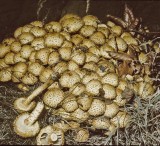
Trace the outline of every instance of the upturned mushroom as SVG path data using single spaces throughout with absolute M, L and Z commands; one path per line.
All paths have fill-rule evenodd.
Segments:
M 35 106 L 36 104 L 33 100 L 49 86 L 53 83 L 53 80 L 50 80 L 49 78 L 49 80 L 40 86 L 32 92 L 33 93 L 26 98 L 24 97 L 19 98 L 14 101 L 14 107 L 17 111 L 21 113 L 22 112 L 26 112 L 32 110 Z
M 14 128 L 14 131 L 20 136 L 25 138 L 32 137 L 33 137 L 38 134 L 38 133 L 40 129 L 40 127 L 38 121 L 36 121 L 43 110 L 44 106 L 45 105 L 41 102 L 38 102 L 35 108 L 30 114 L 28 113 L 23 113 L 18 116 L 15 120 L 13 124 Z

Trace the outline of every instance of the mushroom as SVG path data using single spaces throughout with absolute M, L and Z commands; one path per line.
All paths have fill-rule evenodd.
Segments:
M 18 110 L 18 112 L 24 112 L 32 110 L 35 106 L 35 102 L 32 100 L 35 98 L 43 91 L 49 86 L 53 83 L 53 80 L 48 79 L 48 81 L 43 84 L 33 91 L 31 95 L 30 95 L 26 98 L 22 97 L 15 100 L 14 103 L 14 108 Z
M 88 82 L 86 86 L 86 91 L 92 95 L 98 95 L 100 90 L 102 87 L 102 85 L 100 81 L 98 80 L 92 80 Z
M 94 33 L 90 36 L 90 40 L 91 40 L 97 45 L 103 45 L 106 41 L 105 35 L 101 32 L 98 32 L 98 31 Z
M 77 71 L 75 70 L 79 69 L 79 65 L 74 61 L 70 60 L 69 62 L 68 60 L 68 70 L 73 71 Z
M 85 62 L 93 62 L 97 63 L 99 61 L 99 57 L 96 55 L 90 52 L 86 53 L 86 58 Z
M 38 76 L 40 75 L 44 68 L 45 67 L 41 65 L 41 64 L 37 62 L 33 62 L 29 64 L 28 67 L 28 72 L 32 73 L 33 75 Z
M 14 37 L 17 38 L 21 35 L 22 31 L 22 28 L 24 27 L 21 27 L 17 28 L 14 32 Z
M 72 51 L 71 60 L 75 61 L 78 65 L 83 65 L 85 61 L 85 59 L 86 57 L 84 52 L 79 50 L 77 50 L 73 52 Z
M 89 47 L 88 52 L 91 53 L 95 54 L 96 56 L 100 57 L 101 53 L 100 54 L 100 49 L 96 46 L 91 46 L 93 47 Z
M 83 41 L 84 37 L 83 36 L 79 34 L 74 34 L 76 35 L 72 35 L 71 41 L 73 44 L 77 46 L 78 45 Z
M 92 61 L 90 62 L 88 62 L 84 64 L 83 68 L 88 70 L 91 71 L 96 71 L 97 69 L 98 68 L 96 63 Z
M 87 95 L 88 94 L 83 93 L 78 97 L 77 102 L 79 106 L 79 108 L 85 111 L 89 110 L 89 109 L 91 106 L 93 99 L 92 97 Z
M 60 19 L 60 23 L 63 23 L 63 21 L 69 18 L 75 18 L 80 19 L 80 17 L 78 15 L 70 13 L 67 14 L 66 14 Z
M 105 102 L 101 101 L 103 100 L 97 99 L 93 99 L 92 103 L 88 111 L 88 113 L 92 116 L 99 116 L 104 114 L 105 112 L 105 105 L 106 107 Z
M 59 48 L 59 50 L 58 50 L 60 55 L 63 60 L 67 61 L 71 59 L 72 48 L 68 47 L 61 47 L 63 48 Z
M 63 21 L 61 22 L 63 23 L 61 23 L 64 30 L 70 33 L 75 33 L 80 30 L 80 29 L 84 24 L 84 23 L 81 19 L 72 17 L 70 18 L 68 18 Z
M 60 32 L 62 29 L 62 27 L 60 23 L 55 21 L 52 21 L 48 23 L 44 26 L 45 30 L 48 30 L 46 31 L 51 33 L 52 32 Z
M 76 99 L 73 95 L 71 95 L 67 96 L 63 101 L 62 104 L 62 108 L 64 108 L 66 112 L 71 112 L 75 111 L 78 107 L 78 105 Z
M 85 90 L 85 85 L 84 85 L 81 83 L 77 83 L 73 85 L 69 90 L 69 92 L 76 96 L 77 96 L 84 92 Z
M 71 38 L 71 37 L 70 33 L 66 32 L 67 31 L 63 31 L 59 33 L 62 35 L 63 35 L 66 40 L 70 42 Z M 62 47 L 63 47 L 63 46 L 62 45 Z
M 106 25 L 105 24 L 105 28 L 104 26 L 100 27 L 99 28 L 99 24 L 98 27 L 97 31 L 102 32 L 105 36 L 107 39 L 109 36 L 110 32 Z
M 59 62 L 60 60 L 60 55 L 57 51 L 53 51 L 49 54 L 48 61 L 48 65 L 53 66 Z
M 6 54 L 4 58 L 5 63 L 11 65 L 13 65 L 15 63 L 14 60 L 14 55 L 16 55 L 12 52 L 10 52 Z
M 128 47 L 126 42 L 121 38 L 120 37 L 116 37 L 116 40 L 118 51 L 123 51 L 123 52 L 127 50 L 127 46 Z
M 38 37 L 40 38 L 36 38 L 32 41 L 31 45 L 34 49 L 35 50 L 39 50 L 43 48 L 45 48 L 44 39 L 45 38 Z
M 95 118 L 92 120 L 90 122 L 93 127 L 93 128 L 98 129 L 107 129 L 108 130 L 110 126 L 110 122 L 108 118 L 104 117 L 98 117 L 96 118 Z
M 1 71 L 4 67 L 5 68 L 10 66 L 6 64 L 4 58 L 2 59 L 0 59 L 0 69 Z
M 122 128 L 126 127 L 129 123 L 131 119 L 130 115 L 123 111 L 119 111 L 117 115 L 113 118 L 110 120 L 112 124 L 113 124 L 117 127 Z
M 111 29 L 112 32 L 118 36 L 120 36 L 122 33 L 122 28 L 120 26 L 114 25 Z
M 67 63 L 63 61 L 59 62 L 58 64 L 55 64 L 57 65 L 53 67 L 52 70 L 56 73 L 63 74 L 64 72 L 68 70 Z
M 103 75 L 102 82 L 104 84 L 109 84 L 115 87 L 118 86 L 119 80 L 118 79 L 118 75 L 115 73 L 110 73 L 106 74 L 104 77 Z
M 105 116 L 108 118 L 112 118 L 117 114 L 119 110 L 119 106 L 115 103 L 114 102 L 110 104 L 106 104 L 106 107 L 104 115 Z
M 76 72 L 72 71 L 67 71 L 63 73 L 60 78 L 59 81 L 62 87 L 65 87 L 70 88 L 75 84 L 79 82 L 80 82 L 80 78 L 78 74 Z
M 30 73 L 26 73 L 22 78 L 21 80 L 22 82 L 23 83 L 27 85 L 33 85 L 37 83 L 38 79 L 36 76 Z
M 14 64 L 21 62 L 27 62 L 25 61 L 27 60 L 22 57 L 20 52 L 19 52 L 15 54 L 14 57 Z
M 89 25 L 85 25 L 81 28 L 80 33 L 80 34 L 84 36 L 84 37 L 88 37 L 92 35 L 96 30 L 95 27 Z
M 36 138 L 37 144 L 38 145 L 64 145 L 64 132 L 62 130 L 53 128 L 53 126 L 49 125 L 45 127 L 41 129 L 41 130 Z
M 34 26 L 36 27 L 32 27 L 30 31 L 30 33 L 31 33 L 36 37 L 41 37 L 45 36 L 46 32 L 42 27 L 40 27 Z
M 33 50 L 33 48 L 29 45 L 23 45 L 20 51 L 21 57 L 25 58 L 23 59 L 28 59 L 31 54 Z
M 21 114 L 17 117 L 16 118 L 13 124 L 14 128 L 14 131 L 20 136 L 25 138 L 32 137 L 33 137 L 38 134 L 38 133 L 40 129 L 40 127 L 38 121 L 36 121 L 43 110 L 44 106 L 45 105 L 41 102 L 38 102 L 35 108 L 30 114 L 26 112 Z
M 4 58 L 6 54 L 10 52 L 10 46 L 4 44 L 0 44 L 0 58 Z
M 11 80 L 11 69 L 9 68 L 4 68 L 6 69 L 0 70 L 0 81 L 2 82 L 6 82 Z
M 77 142 L 86 142 L 89 138 L 89 131 L 88 130 L 83 128 L 78 128 L 80 129 L 77 129 L 73 132 L 75 133 L 74 140 Z
M 2 45 L 3 44 L 7 46 L 10 46 L 15 40 L 15 38 L 9 37 L 11 38 L 7 38 L 2 41 Z
M 115 99 L 116 95 L 116 92 L 115 87 L 109 84 L 103 84 L 104 98 L 109 99 Z
M 41 27 L 43 27 L 43 22 L 41 21 L 34 21 L 30 23 L 32 26 Z
M 125 42 L 129 45 L 138 45 L 138 41 L 134 38 L 131 36 L 124 36 L 123 38 Z
M 45 36 L 45 45 L 48 47 L 53 47 L 54 48 L 61 47 L 63 43 L 64 39 L 64 37 L 59 33 L 53 32 L 55 33 L 50 33 L 46 35 Z
M 39 80 L 44 83 L 50 78 L 51 75 L 52 77 L 53 71 L 51 68 L 44 68 L 41 73 L 39 77 Z
M 91 15 L 87 15 L 83 17 L 82 20 L 84 21 L 85 25 L 89 25 L 95 27 L 96 29 L 99 22 L 100 22 L 96 16 Z
M 55 88 L 53 89 L 51 89 L 47 91 L 44 95 L 43 100 L 46 105 L 53 108 L 56 108 L 64 99 L 65 98 L 64 93 L 61 89 Z
M 23 32 L 19 37 L 19 39 L 20 43 L 24 45 L 25 44 L 27 44 L 31 43 L 34 39 L 34 37 L 31 33 L 27 32 Z

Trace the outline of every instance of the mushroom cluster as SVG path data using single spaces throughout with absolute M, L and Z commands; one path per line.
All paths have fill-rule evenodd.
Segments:
M 25 97 L 17 98 L 14 103 L 14 107 L 20 114 L 14 122 L 14 130 L 19 136 L 26 137 L 32 137 L 37 135 L 37 145 L 47 144 L 64 145 L 64 133 L 69 130 L 74 130 L 75 134 L 75 141 L 80 142 L 84 142 L 88 140 L 89 136 L 89 130 L 80 127 L 82 122 L 95 129 L 103 129 L 107 135 L 116 131 L 116 128 L 123 128 L 127 126 L 131 120 L 130 116 L 123 107 L 136 95 L 143 99 L 147 99 L 154 93 L 156 89 L 151 78 L 151 63 L 152 57 L 141 45 L 143 42 L 133 33 L 128 32 L 121 27 L 110 21 L 105 24 L 100 21 L 96 16 L 91 15 L 87 15 L 82 18 L 75 14 L 65 14 L 58 22 L 54 21 L 45 24 L 40 21 L 35 21 L 16 29 L 14 33 L 14 37 L 4 39 L 0 45 L 0 82 L 6 82 L 10 81 L 15 82 L 22 91 L 29 91 L 28 86 L 34 85 L 38 82 L 42 83 L 31 95 L 26 98 Z M 40 129 L 37 119 L 43 110 L 52 110 L 52 113 L 61 117 L 62 121 L 58 123 L 54 123 Z M 35 98 L 47 89 L 43 96 L 42 101 L 35 103 Z M 153 50 L 157 51 L 157 45 L 150 44 Z

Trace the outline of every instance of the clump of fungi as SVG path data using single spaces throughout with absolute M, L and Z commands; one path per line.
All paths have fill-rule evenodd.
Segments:
M 25 92 L 29 90 L 29 86 L 35 85 L 38 81 L 42 84 L 27 97 L 17 98 L 14 102 L 14 108 L 20 113 L 14 121 L 14 131 L 20 136 L 25 138 L 37 136 L 36 140 L 38 145 L 63 145 L 65 142 L 65 133 L 69 130 L 73 130 L 75 134 L 74 140 L 78 142 L 86 142 L 89 138 L 90 133 L 89 129 L 80 127 L 84 123 L 93 130 L 104 130 L 104 134 L 109 135 L 115 132 L 117 128 L 124 128 L 131 122 L 131 116 L 125 110 L 124 106 L 132 100 L 136 95 L 147 101 L 156 90 L 151 77 L 151 56 L 149 52 L 142 47 L 142 41 L 133 33 L 127 32 L 125 28 L 111 21 L 107 21 L 107 24 L 103 23 L 95 16 L 91 15 L 87 15 L 82 18 L 75 14 L 66 14 L 58 22 L 54 21 L 45 24 L 40 21 L 35 21 L 16 29 L 14 33 L 14 37 L 4 39 L 0 45 L 0 82 L 6 82 L 11 81 L 17 84 L 18 88 Z M 39 127 L 38 118 L 41 114 L 43 110 L 52 111 L 52 114 L 61 117 L 61 121 L 45 127 Z M 153 43 L 149 46 L 153 48 L 152 52 L 159 53 L 160 47 Z M 36 102 L 36 97 L 41 94 L 43 95 L 41 101 Z

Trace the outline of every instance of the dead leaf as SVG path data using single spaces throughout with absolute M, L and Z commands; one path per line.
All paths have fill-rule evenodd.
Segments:
M 124 91 L 122 93 L 122 99 L 127 99 L 125 100 L 129 101 L 133 98 L 135 94 L 134 95 L 134 90 L 131 89 L 126 87 Z
M 119 76 L 127 75 L 128 74 L 132 75 L 133 71 L 132 69 L 126 61 L 122 61 L 124 62 L 118 66 L 118 72 Z

